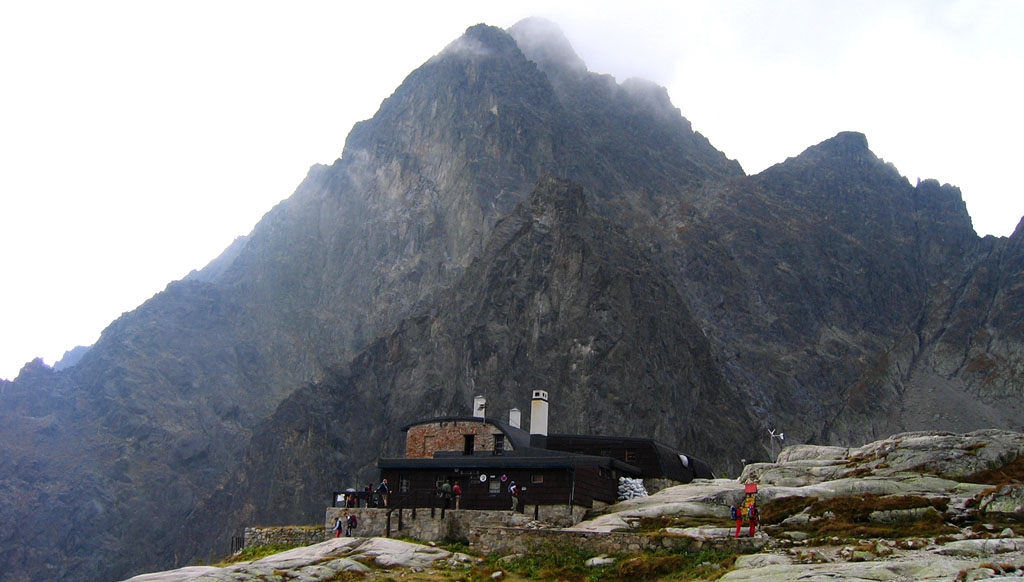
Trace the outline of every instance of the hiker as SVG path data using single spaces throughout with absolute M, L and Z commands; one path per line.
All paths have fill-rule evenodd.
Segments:
M 514 512 L 518 509 L 519 493 L 519 488 L 514 480 L 510 482 L 508 489 L 511 496 L 511 511 Z
M 455 481 L 452 491 L 455 497 L 455 509 L 460 509 L 461 498 L 462 494 L 462 490 L 459 481 Z
M 340 537 L 342 530 L 342 521 L 341 517 L 337 517 L 335 524 L 332 530 L 334 533 L 334 537 L 336 538 Z
M 745 485 L 745 498 L 743 504 L 739 507 L 731 506 L 731 517 L 736 521 L 735 537 L 739 539 L 742 524 L 745 518 L 748 522 L 749 526 L 748 535 L 753 538 L 759 519 L 759 510 L 756 504 L 757 483 L 749 483 Z
M 388 507 L 388 500 L 390 491 L 387 480 L 388 479 L 384 478 L 378 487 L 377 490 L 380 500 L 380 505 L 385 508 Z
M 452 487 L 449 481 L 445 480 L 441 487 L 441 491 L 440 492 L 443 499 L 443 509 L 449 509 L 451 504 L 452 494 Z
M 354 529 L 356 529 L 358 525 L 358 519 L 355 514 L 351 514 L 346 517 L 345 523 L 346 524 L 345 533 L 346 537 L 351 537 Z

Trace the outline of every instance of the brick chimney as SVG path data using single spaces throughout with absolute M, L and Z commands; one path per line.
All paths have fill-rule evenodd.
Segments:
M 541 448 L 546 448 L 546 444 L 548 431 L 548 393 L 543 390 L 533 390 L 531 404 L 530 443 L 530 447 Z

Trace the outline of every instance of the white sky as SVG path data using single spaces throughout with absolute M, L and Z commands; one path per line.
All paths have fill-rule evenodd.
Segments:
M 667 87 L 674 103 L 702 134 L 752 175 L 846 129 L 866 133 L 872 150 L 911 179 L 933 178 L 960 186 L 978 233 L 1008 236 L 1024 214 L 1024 197 L 1013 170 L 1024 155 L 1024 1 L 758 1 L 598 1 L 434 2 L 87 1 L 0 1 L 0 378 L 14 378 L 24 363 L 40 355 L 51 365 L 73 346 L 92 344 L 107 324 L 219 254 L 236 236 L 247 234 L 266 211 L 292 193 L 312 163 L 332 163 L 353 123 L 370 117 L 410 72 L 479 21 L 506 28 L 530 14 L 557 22 L 593 72 L 645 77 Z

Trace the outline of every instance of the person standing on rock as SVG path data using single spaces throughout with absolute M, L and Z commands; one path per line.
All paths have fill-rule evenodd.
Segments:
M 346 511 L 347 516 L 345 519 L 345 533 L 346 537 L 351 537 L 354 529 L 358 526 L 358 519 L 355 514 L 349 514 L 348 515 Z
M 759 510 L 756 504 L 757 483 L 749 483 L 745 485 L 745 498 L 743 504 L 739 507 L 732 506 L 731 511 L 732 517 L 736 522 L 735 538 L 739 538 L 743 520 L 746 519 L 749 525 L 749 537 L 754 537 L 757 524 L 759 520 Z

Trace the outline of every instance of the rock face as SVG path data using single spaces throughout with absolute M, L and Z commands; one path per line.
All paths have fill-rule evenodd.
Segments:
M 268 524 L 294 521 L 336 487 L 368 482 L 380 451 L 394 452 L 400 426 L 424 415 L 465 413 L 473 394 L 484 393 L 496 408 L 524 407 L 530 389 L 543 386 L 552 395 L 553 430 L 650 436 L 691 451 L 721 472 L 739 472 L 741 460 L 770 456 L 767 427 L 783 428 L 789 441 L 850 446 L 907 429 L 1019 428 L 1024 352 L 1024 228 L 1007 239 L 976 237 L 958 189 L 929 180 L 914 186 L 869 151 L 864 135 L 845 132 L 755 176 L 747 176 L 681 116 L 662 87 L 590 73 L 552 24 L 529 20 L 508 31 L 477 25 L 410 75 L 372 118 L 355 126 L 335 164 L 314 167 L 292 195 L 215 261 L 114 322 L 77 364 L 59 372 L 31 363 L 14 382 L 0 382 L 0 557 L 12 578 L 110 579 L 187 562 L 226 544 L 236 525 L 257 516 Z
M 303 580 L 329 580 L 348 572 L 363 574 L 371 570 L 363 562 L 368 562 L 383 568 L 397 568 L 421 570 L 442 562 L 449 566 L 460 566 L 468 562 L 468 557 L 437 548 L 384 538 L 354 538 L 347 537 L 329 540 L 312 546 L 297 548 L 249 562 L 243 562 L 223 567 L 193 567 L 141 575 L 131 578 L 129 582 L 183 582 L 191 580 L 217 581 L 264 580 L 288 573 L 288 577 Z
M 991 568 L 1002 568 L 1016 576 L 1024 562 L 1024 540 L 1013 529 L 988 533 L 975 526 L 1003 513 L 994 500 L 1011 498 L 1014 487 L 1003 487 L 995 494 L 986 477 L 1007 470 L 1024 455 L 1024 435 L 1018 432 L 985 430 L 964 434 L 921 432 L 899 434 L 856 448 L 804 445 L 784 448 L 777 462 L 748 465 L 738 480 L 704 480 L 663 490 L 653 495 L 615 504 L 572 529 L 607 531 L 633 529 L 643 519 L 728 518 L 730 505 L 738 504 L 744 498 L 744 483 L 759 482 L 757 498 L 764 517 L 776 501 L 807 499 L 807 509 L 786 519 L 776 516 L 763 525 L 756 535 L 770 538 L 763 552 L 741 557 L 722 580 L 791 580 L 802 579 L 857 580 L 952 580 L 969 573 L 979 579 L 992 576 Z M 915 497 L 942 501 L 947 509 L 942 513 L 933 507 L 871 512 L 865 521 L 894 525 L 892 532 L 908 531 L 913 523 L 932 519 L 960 524 L 961 530 L 940 539 L 918 539 L 904 533 L 905 540 L 838 537 L 833 544 L 805 545 L 807 524 L 821 518 L 809 510 L 813 500 L 867 497 L 879 499 Z M 702 527 L 698 528 L 664 528 L 664 534 L 716 537 L 733 535 L 731 528 Z M 1017 507 L 1013 521 L 1023 515 Z

